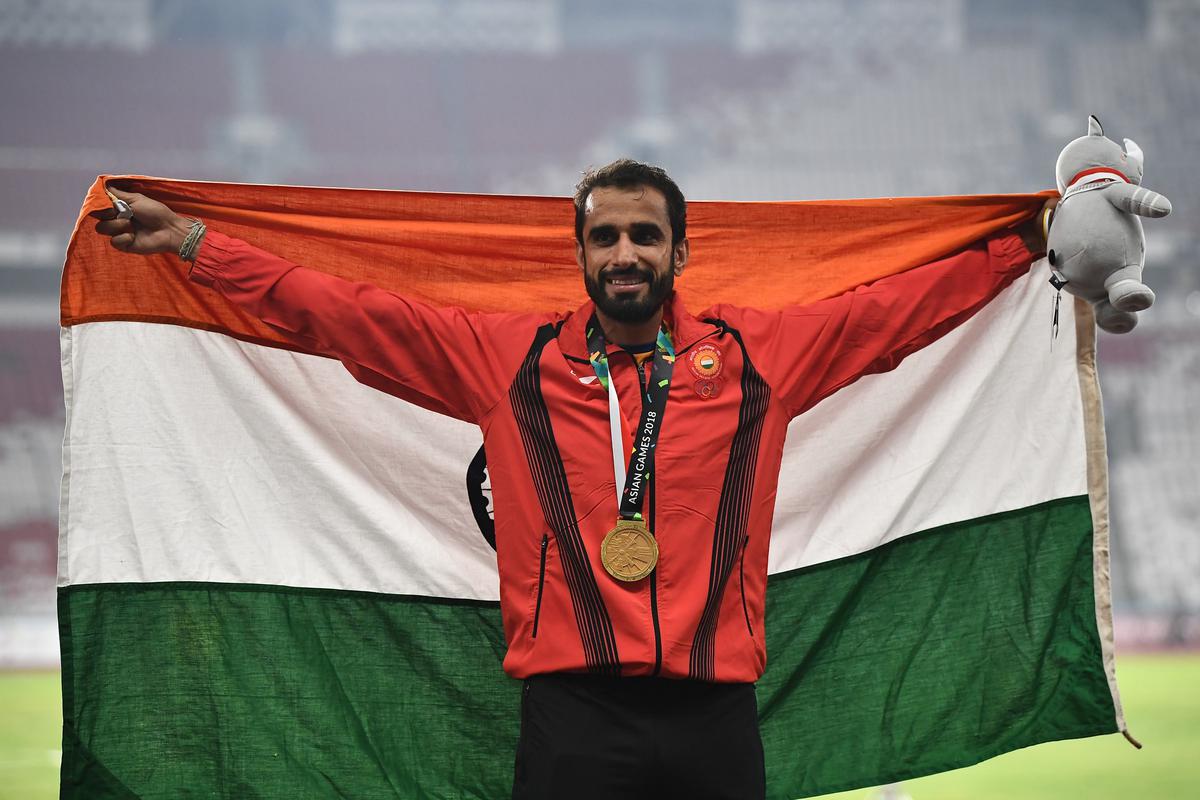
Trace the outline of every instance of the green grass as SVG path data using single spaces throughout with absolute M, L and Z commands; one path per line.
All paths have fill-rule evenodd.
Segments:
M 0 800 L 40 800 L 57 797 L 58 774 L 61 740 L 61 702 L 59 674 L 55 672 L 33 672 L 29 673 L 0 673 Z
M 973 767 L 904 783 L 902 789 L 915 800 L 1059 800 L 1083 796 L 1091 800 L 1173 800 L 1200 795 L 1200 655 L 1128 655 L 1119 658 L 1119 675 L 1126 712 L 1132 731 L 1146 747 L 1138 752 L 1119 735 L 1047 744 L 998 757 Z M 48 800 L 56 796 L 60 723 L 59 676 L 55 673 L 0 673 L 0 800 Z M 877 794 L 869 789 L 828 796 L 842 800 L 867 798 Z

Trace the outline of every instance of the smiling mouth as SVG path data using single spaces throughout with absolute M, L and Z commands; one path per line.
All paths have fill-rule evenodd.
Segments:
M 649 283 L 645 276 L 638 274 L 632 275 L 623 275 L 610 277 L 606 278 L 606 283 L 616 293 L 622 294 L 636 291 Z

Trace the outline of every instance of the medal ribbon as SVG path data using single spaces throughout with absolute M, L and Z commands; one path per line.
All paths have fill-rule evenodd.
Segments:
M 661 430 L 675 359 L 673 344 L 665 328 L 659 328 L 650 374 L 642 404 L 642 413 L 626 469 L 623 458 L 624 448 L 621 433 L 619 403 L 615 387 L 611 381 L 607 356 L 608 342 L 594 313 L 588 325 L 587 335 L 589 358 L 598 380 L 608 393 L 610 426 L 620 519 L 644 521 L 642 512 L 654 462 L 654 452 Z

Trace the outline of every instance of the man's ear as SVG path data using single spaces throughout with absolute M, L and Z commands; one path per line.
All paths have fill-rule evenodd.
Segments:
M 676 245 L 673 249 L 673 270 L 676 277 L 680 276 L 683 272 L 688 260 L 690 250 L 689 245 L 689 241 L 685 238 Z
M 575 254 L 577 263 L 581 270 L 585 270 L 586 259 L 583 245 L 577 241 L 575 249 Z

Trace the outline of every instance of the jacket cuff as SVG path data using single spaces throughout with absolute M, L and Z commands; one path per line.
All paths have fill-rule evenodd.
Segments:
M 1017 232 L 1009 230 L 993 236 L 988 239 L 987 245 L 990 256 L 1000 260 L 1005 266 L 1011 268 L 1028 267 L 1038 257 L 1031 252 L 1021 237 Z
M 225 267 L 233 258 L 237 245 L 244 243 L 210 228 L 206 232 L 196 257 L 192 264 L 188 274 L 190 280 L 203 286 L 210 287 L 221 277 Z

